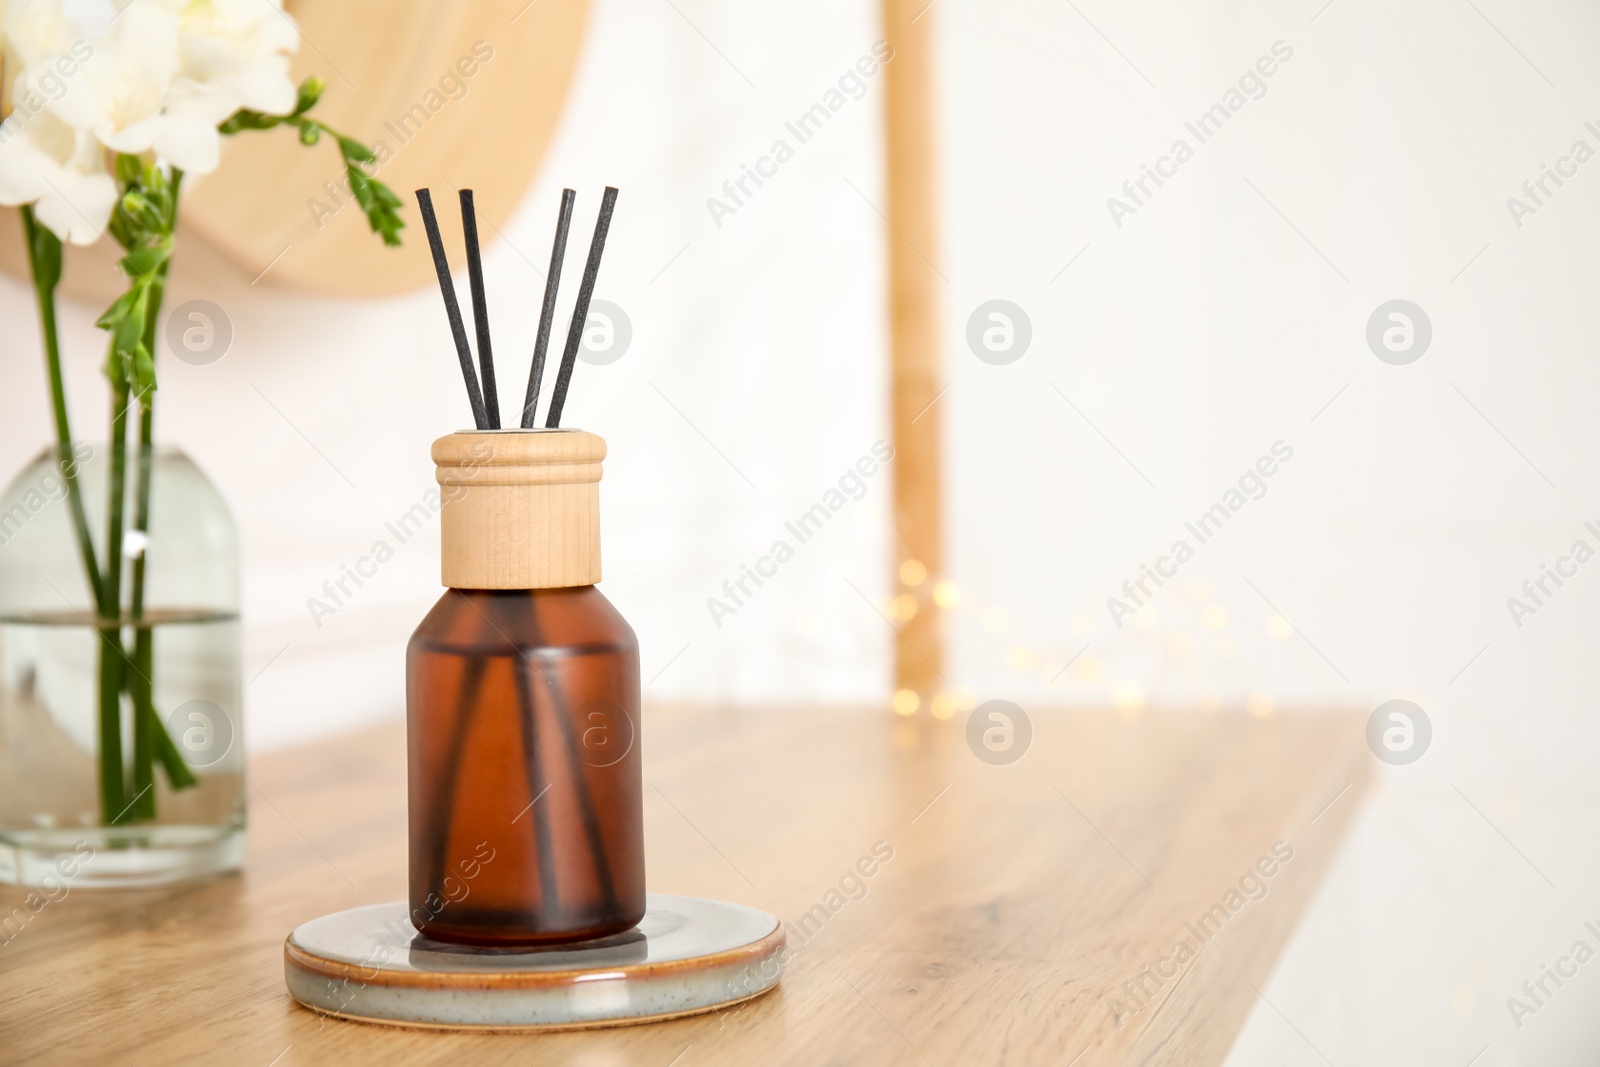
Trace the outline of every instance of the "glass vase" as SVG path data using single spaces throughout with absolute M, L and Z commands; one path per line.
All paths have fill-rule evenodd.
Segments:
M 194 463 L 178 449 L 157 447 L 148 461 L 148 514 L 139 531 L 140 460 L 138 446 L 129 444 L 124 472 L 120 564 L 107 560 L 107 484 L 115 478 L 108 448 L 81 444 L 65 465 L 48 448 L 21 472 L 0 497 L 0 882 L 25 885 L 146 886 L 190 880 L 237 869 L 243 859 L 245 818 L 238 543 L 232 516 L 220 493 Z M 82 548 L 77 517 L 79 505 L 93 544 L 96 570 L 104 575 L 120 572 L 116 614 L 103 618 Z

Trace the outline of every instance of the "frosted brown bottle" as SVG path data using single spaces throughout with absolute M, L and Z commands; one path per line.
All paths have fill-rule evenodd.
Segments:
M 638 650 L 633 630 L 594 585 L 600 578 L 598 485 L 606 444 L 583 430 L 464 431 L 438 440 L 432 448 L 441 498 L 443 596 L 418 627 L 407 649 L 409 897 L 413 925 L 432 940 L 485 945 L 530 945 L 595 938 L 629 930 L 645 912 L 641 777 Z

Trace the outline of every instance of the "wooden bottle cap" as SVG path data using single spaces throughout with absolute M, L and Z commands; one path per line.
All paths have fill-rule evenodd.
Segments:
M 431 448 L 442 499 L 442 579 L 445 586 L 458 589 L 529 589 L 595 585 L 601 578 L 598 487 L 607 446 L 600 436 L 574 429 L 463 431 L 436 440 Z

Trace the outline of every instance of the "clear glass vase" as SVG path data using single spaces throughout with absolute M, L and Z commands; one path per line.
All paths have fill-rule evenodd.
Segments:
M 238 540 L 229 508 L 213 484 L 181 450 L 157 447 L 150 463 L 148 535 L 135 531 L 138 448 L 129 444 L 119 613 L 102 619 L 82 552 L 71 492 L 53 448 L 44 451 L 10 483 L 0 500 L 0 882 L 29 885 L 138 886 L 178 882 L 238 869 L 243 859 L 245 818 Z M 80 444 L 71 468 L 92 539 L 97 569 L 107 572 L 107 486 L 112 464 L 107 448 Z

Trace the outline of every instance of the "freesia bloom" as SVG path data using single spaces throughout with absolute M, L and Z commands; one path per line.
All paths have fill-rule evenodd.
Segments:
M 88 41 L 62 13 L 62 0 L 0 0 L 0 113 L 9 119 L 0 129 L 0 205 L 37 203 L 37 217 L 59 235 L 80 243 L 93 240 L 108 222 L 116 195 L 106 196 L 106 152 L 156 156 L 191 174 L 204 174 L 217 167 L 221 148 L 217 125 L 241 108 L 279 115 L 292 111 L 298 99 L 287 56 L 298 46 L 298 30 L 279 0 L 118 0 L 108 37 Z
M 66 50 L 74 37 L 70 26 L 62 15 L 59 0 L 0 0 L 0 53 L 8 64 L 15 64 L 13 71 L 39 60 Z
M 12 95 L 13 84 L 18 74 L 29 65 L 66 52 L 72 43 L 71 29 L 62 16 L 59 0 L 0 0 L 0 115 L 10 115 L 14 106 Z
M 218 151 L 214 125 L 188 121 L 189 115 L 173 119 L 164 112 L 168 94 L 180 67 L 178 56 L 178 16 L 153 0 L 134 0 L 114 19 L 110 39 L 95 42 L 92 56 L 68 83 L 65 92 L 48 106 L 68 126 L 91 133 L 104 146 L 120 153 L 138 154 L 153 150 L 181 168 L 207 171 L 215 167 Z M 22 74 L 31 87 L 41 74 L 36 63 Z
M 71 27 L 62 17 L 58 0 L 0 0 L 0 100 L 5 119 L 0 125 L 0 205 L 35 204 L 36 217 L 58 235 L 81 245 L 97 239 L 116 200 L 116 187 L 106 168 L 103 148 L 88 134 L 75 130 L 44 111 L 50 101 L 64 93 L 65 79 L 78 72 L 81 61 L 91 53 L 86 41 L 75 39 Z M 23 72 L 32 68 L 36 79 L 30 80 Z
M 169 87 L 163 110 L 173 141 L 155 145 L 156 151 L 191 173 L 203 173 L 215 168 L 217 139 L 213 128 L 242 107 L 269 114 L 286 114 L 297 104 L 297 90 L 289 74 L 289 54 L 298 44 L 298 29 L 277 0 L 131 0 L 127 10 L 144 3 L 161 7 L 178 18 L 177 44 L 179 68 Z M 183 162 L 172 152 L 186 152 L 189 145 L 200 148 L 203 141 L 209 155 L 205 163 Z
M 281 0 L 161 0 L 181 15 L 179 49 L 182 68 L 180 79 L 226 99 L 228 109 L 218 117 L 219 122 L 241 107 L 269 114 L 288 114 L 296 104 L 296 88 L 289 74 L 289 55 L 298 48 L 299 30 L 290 16 L 282 10 Z
M 0 145 L 0 204 L 11 206 L 33 204 L 37 220 L 61 237 L 81 246 L 99 239 L 118 197 L 116 184 L 106 170 L 105 151 L 87 132 L 73 129 L 48 112 L 40 112 Z

